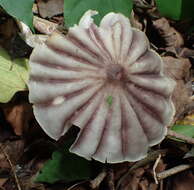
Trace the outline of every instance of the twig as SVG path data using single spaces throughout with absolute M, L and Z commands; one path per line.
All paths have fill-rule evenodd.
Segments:
M 137 162 L 122 176 L 119 180 L 116 187 L 116 190 L 119 190 L 121 185 L 125 180 L 126 179 L 127 179 L 132 172 L 136 169 L 146 165 L 147 164 L 156 160 L 161 153 L 161 156 L 164 156 L 167 152 L 169 150 L 165 149 L 162 149 L 164 150 L 158 150 L 150 153 L 150 155 L 149 153 L 147 157 L 143 159 L 138 162 Z
M 9 156 L 4 149 L 5 148 L 1 145 L 3 144 L 0 144 L 0 148 L 3 153 L 11 168 L 11 170 L 13 174 L 17 188 L 18 190 L 22 190 L 20 185 L 19 180 L 14 169 L 14 167 L 9 157 Z
M 164 188 L 164 183 L 162 179 L 160 182 L 160 188 L 159 186 L 160 189 L 158 190 L 163 190 Z
M 154 179 L 156 184 L 158 184 L 157 176 L 156 173 L 156 169 L 158 165 L 161 158 L 161 154 L 160 153 L 154 164 L 153 169 Z
M 98 188 L 101 183 L 107 175 L 107 173 L 104 169 L 96 178 L 90 181 L 90 186 L 93 190 L 94 189 Z
M 66 190 L 72 190 L 79 185 L 81 185 L 89 181 L 87 180 L 83 181 L 82 181 L 73 185 Z
M 194 146 L 194 138 L 188 137 L 184 135 L 177 133 L 169 129 L 168 130 L 167 136 L 168 134 L 169 136 L 174 137 L 178 139 L 182 140 L 189 144 L 193 144 Z
M 177 166 L 173 168 L 166 170 L 157 174 L 157 180 L 161 180 L 171 176 L 178 173 L 191 168 L 194 167 L 194 165 L 188 164 L 183 164 L 178 166 Z

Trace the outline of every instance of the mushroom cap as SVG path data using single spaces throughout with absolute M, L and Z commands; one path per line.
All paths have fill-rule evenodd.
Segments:
M 159 143 L 163 140 L 167 132 L 166 126 L 169 125 L 175 112 L 171 97 L 175 84 L 173 80 L 163 75 L 163 62 L 159 55 L 154 51 L 150 49 L 148 40 L 144 33 L 136 29 L 131 27 L 129 20 L 121 14 L 111 13 L 104 16 L 99 27 L 95 25 L 92 18 L 98 12 L 90 10 L 83 15 L 78 25 L 69 28 L 68 35 L 63 35 L 57 32 L 53 33 L 48 39 L 45 44 L 39 45 L 33 50 L 30 59 L 30 64 L 31 70 L 29 84 L 29 97 L 30 101 L 33 105 L 34 114 L 42 129 L 51 137 L 56 140 L 66 133 L 73 124 L 81 129 L 74 144 L 71 146 L 70 151 L 88 159 L 92 158 L 102 162 L 114 163 L 126 161 L 136 161 L 145 157 L 149 147 Z

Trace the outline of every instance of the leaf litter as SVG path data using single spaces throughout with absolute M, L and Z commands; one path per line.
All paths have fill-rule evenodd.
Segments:
M 192 164 L 193 160 L 192 156 L 184 159 L 184 155 L 191 150 L 191 145 L 167 137 L 161 144 L 154 147 L 150 150 L 147 160 L 140 161 L 136 163 L 106 164 L 104 165 L 94 161 L 91 162 L 91 174 L 85 178 L 76 178 L 70 182 L 64 179 L 60 179 L 61 175 L 52 185 L 45 179 L 41 183 L 34 182 L 39 172 L 44 171 L 44 167 L 52 158 L 52 152 L 59 151 L 64 144 L 73 134 L 77 134 L 78 129 L 74 128 L 64 137 L 60 141 L 55 142 L 46 136 L 41 130 L 32 114 L 32 108 L 28 101 L 27 94 L 22 90 L 26 90 L 25 83 L 26 79 L 24 79 L 21 88 L 22 92 L 16 93 L 11 91 L 6 97 L 6 99 L 2 99 L 0 106 L 1 113 L 0 131 L 1 147 L 4 151 L 0 153 L 0 187 L 6 190 L 18 190 L 19 188 L 28 190 L 35 189 L 45 190 L 58 189 L 56 190 L 71 189 L 76 190 L 80 189 L 84 190 L 91 189 L 90 180 L 94 180 L 101 172 L 106 171 L 107 176 L 104 177 L 96 189 L 125 190 L 131 189 L 138 190 L 155 190 L 159 189 L 166 190 L 192 190 L 194 177 L 192 168 L 163 179 L 157 185 L 154 180 L 153 166 L 160 153 L 155 156 L 152 153 L 156 151 L 165 149 L 165 153 L 161 153 L 161 157 L 155 171 L 157 174 L 168 170 L 182 164 Z M 178 21 L 172 21 L 166 18 L 162 17 L 155 11 L 153 1 L 134 1 L 134 13 L 133 18 L 138 26 L 146 32 L 154 47 L 162 57 L 165 63 L 165 70 L 166 74 L 176 80 L 177 86 L 173 95 L 173 100 L 177 110 L 175 119 L 177 130 L 181 130 L 185 136 L 188 131 L 185 126 L 189 125 L 191 129 L 189 136 L 194 129 L 192 106 L 193 98 L 192 81 L 194 51 L 192 45 L 194 41 L 194 34 L 179 30 L 176 28 L 184 28 L 184 25 L 177 27 Z M 43 12 L 40 8 L 36 14 L 40 19 L 44 19 L 46 28 L 45 31 L 48 31 L 49 23 L 58 29 L 55 24 L 62 24 L 55 22 L 61 18 L 61 7 L 53 11 L 48 2 L 50 1 L 44 1 L 47 5 Z M 5 44 L 12 41 L 13 38 L 19 31 L 13 20 L 0 25 L 0 33 L 4 32 L 3 38 L 0 41 L 2 46 L 9 52 L 12 46 Z M 110 96 L 106 103 L 111 104 L 113 100 Z M 10 27 L 14 30 L 2 30 L 3 27 Z M 64 170 L 69 161 L 64 159 Z M 44 33 L 44 25 L 40 24 L 42 28 L 39 31 Z M 116 185 L 123 179 L 120 188 Z M 58 3 L 57 0 L 52 0 L 52 3 Z M 4 89 L 0 92 L 10 92 Z M 25 61 L 19 63 L 26 65 Z M 2 14 L 8 17 L 4 11 Z M 153 35 L 154 30 L 157 36 Z M 6 66 L 10 68 L 10 63 Z M 51 168 L 56 166 L 51 164 Z M 18 80 L 13 79 L 14 83 Z M 126 178 L 124 176 L 129 172 Z M 133 171 L 129 170 L 134 167 Z M 9 58 L 10 62 L 14 62 Z M 13 67 L 17 67 L 14 63 Z M 6 78 L 3 82 L 7 82 Z M 152 155 L 150 159 L 149 155 Z M 12 33 L 8 32 L 15 31 Z

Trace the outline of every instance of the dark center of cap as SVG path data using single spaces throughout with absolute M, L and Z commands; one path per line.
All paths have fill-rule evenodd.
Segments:
M 124 70 L 122 66 L 118 64 L 112 64 L 108 66 L 107 69 L 107 78 L 110 80 L 121 80 L 124 76 Z

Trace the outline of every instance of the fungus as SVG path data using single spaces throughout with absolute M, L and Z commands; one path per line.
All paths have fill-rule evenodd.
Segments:
M 88 159 L 92 158 L 101 162 L 115 163 L 126 161 L 136 161 L 145 157 L 149 147 L 159 143 L 163 140 L 166 134 L 167 130 L 166 126 L 171 122 L 175 111 L 171 98 L 175 83 L 172 79 L 166 77 L 163 73 L 163 63 L 160 57 L 157 53 L 150 49 L 148 40 L 143 32 L 131 27 L 129 20 L 121 14 L 111 13 L 104 16 L 99 27 L 95 25 L 92 18 L 98 12 L 89 10 L 83 16 L 78 24 L 70 28 L 66 36 L 56 32 L 49 37 L 45 44 L 39 45 L 34 49 L 30 59 L 30 64 L 31 70 L 29 84 L 29 96 L 30 102 L 34 104 L 33 108 L 35 117 L 44 131 L 51 137 L 56 140 L 66 133 L 73 124 L 81 129 L 77 138 L 71 147 L 70 151 Z

